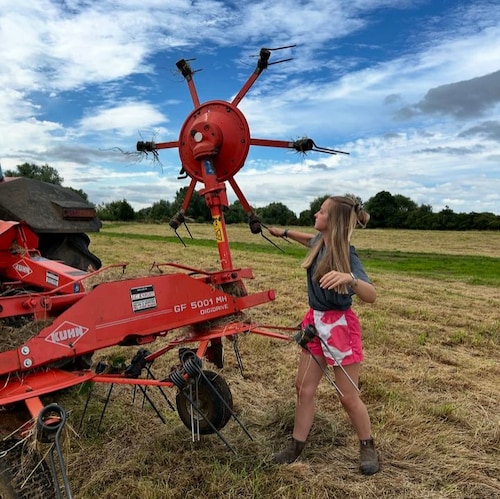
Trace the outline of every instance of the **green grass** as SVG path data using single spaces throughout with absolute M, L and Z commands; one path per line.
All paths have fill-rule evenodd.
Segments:
M 333 388 L 325 379 L 318 388 L 317 411 L 304 456 L 289 467 L 269 464 L 271 453 L 281 449 L 293 429 L 298 346 L 252 334 L 239 336 L 238 345 L 245 371 L 240 373 L 232 343 L 225 340 L 226 363 L 220 373 L 231 389 L 236 414 L 252 436 L 252 441 L 232 418 L 221 432 L 238 453 L 234 454 L 214 435 L 202 435 L 198 442 L 165 401 L 160 391 L 152 388 L 147 391 L 165 420 L 164 425 L 141 395 L 130 386 L 118 385 L 94 384 L 88 407 L 89 384 L 70 390 L 57 400 L 70 414 L 69 423 L 79 434 L 69 433 L 69 448 L 65 454 L 74 499 L 114 498 L 143 499 L 275 499 L 382 499 L 500 499 L 499 422 L 498 418 L 500 334 L 498 289 L 500 282 L 499 260 L 493 249 L 498 247 L 500 234 L 428 233 L 377 230 L 358 233 L 355 244 L 378 290 L 375 304 L 354 303 L 363 327 L 365 357 L 361 373 L 362 397 L 368 407 L 382 464 L 381 474 L 365 478 L 357 472 L 358 441 Z M 229 237 L 234 258 L 255 270 L 255 280 L 248 282 L 249 290 L 276 289 L 276 300 L 247 311 L 258 324 L 296 325 L 307 309 L 305 274 L 299 265 L 307 250 L 301 246 L 273 238 L 287 252 L 283 254 L 261 236 L 248 234 L 248 229 L 231 227 Z M 166 226 L 113 224 L 92 235 L 92 251 L 109 264 L 131 259 L 134 270 L 149 269 L 151 259 L 171 260 L 198 268 L 215 268 L 218 254 L 210 225 L 191 226 L 194 239 L 180 230 L 187 249 Z M 124 358 L 132 359 L 138 347 L 115 347 L 94 353 L 94 360 L 120 364 Z M 160 380 L 179 362 L 176 348 L 155 359 L 152 373 Z M 146 347 L 152 350 L 162 347 L 173 332 Z M 175 402 L 176 390 L 164 390 L 170 401 Z M 204 367 L 212 371 L 216 368 L 207 362 Z M 120 306 L 110 298 L 108 306 Z
M 500 286 L 500 258 L 496 258 L 472 255 L 448 255 L 428 253 L 414 253 L 390 251 L 360 250 L 358 253 L 368 269 L 373 270 L 381 270 L 404 273 L 441 280 L 462 280 L 470 284 L 496 286 Z
M 358 250 L 359 255 L 368 271 L 383 270 L 439 280 L 461 280 L 469 284 L 493 286 L 500 286 L 500 258 L 472 255 L 450 255 L 438 253 L 426 253 L 377 250 Z M 182 245 L 181 241 L 175 236 L 163 236 L 151 234 L 141 234 L 125 232 L 113 232 L 109 230 L 120 226 L 118 225 L 107 226 L 104 232 L 93 235 L 94 238 L 105 237 L 133 240 L 149 241 L 163 243 L 174 243 Z M 235 241 L 230 244 L 231 250 L 255 253 L 277 254 L 281 251 L 262 237 L 256 236 L 260 242 L 252 243 Z M 277 240 L 284 255 L 296 259 L 303 259 L 307 252 L 307 248 L 294 244 L 290 244 Z M 212 239 L 199 238 L 193 239 L 183 236 L 183 240 L 187 247 L 216 247 Z

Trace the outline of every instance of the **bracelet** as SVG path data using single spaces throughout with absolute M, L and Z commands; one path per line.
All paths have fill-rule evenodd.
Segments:
M 282 237 L 286 238 L 288 237 L 288 233 L 289 229 L 287 228 L 286 228 L 283 233 Z
M 357 286 L 358 282 L 358 278 L 351 272 L 350 271 L 351 278 L 352 276 L 352 282 L 351 280 L 350 286 L 353 287 Z

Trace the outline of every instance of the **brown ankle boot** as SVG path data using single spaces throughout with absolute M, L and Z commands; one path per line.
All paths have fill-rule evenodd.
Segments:
M 306 443 L 305 441 L 299 441 L 293 438 L 290 442 L 287 447 L 277 454 L 273 455 L 272 461 L 277 464 L 287 464 L 292 463 L 298 459 L 304 448 Z
M 366 440 L 360 440 L 360 470 L 362 474 L 367 475 L 371 475 L 377 473 L 379 470 L 379 462 L 374 442 L 372 438 Z

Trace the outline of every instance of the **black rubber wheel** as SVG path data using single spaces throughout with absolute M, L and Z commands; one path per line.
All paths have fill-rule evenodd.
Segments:
M 90 243 L 90 239 L 87 234 L 81 233 L 75 234 L 39 234 L 39 241 L 40 251 L 43 256 L 49 259 L 63 261 L 66 265 L 86 271 L 90 269 L 98 270 L 102 265 L 101 260 L 88 249 Z
M 179 391 L 176 397 L 176 405 L 179 416 L 182 421 L 187 428 L 191 429 L 192 421 L 194 421 L 196 430 L 199 427 L 200 434 L 208 434 L 215 433 L 214 427 L 217 431 L 223 428 L 230 419 L 233 409 L 233 401 L 230 389 L 225 380 L 218 374 L 214 372 L 205 370 L 198 380 L 194 380 L 190 385 Z M 201 414 L 189 402 L 188 397 L 196 404 Z
M 0 499 L 51 499 L 56 497 L 52 476 L 48 467 L 44 461 L 37 463 L 41 460 L 39 456 L 23 453 L 22 444 L 13 447 L 18 442 L 14 439 L 0 440 Z

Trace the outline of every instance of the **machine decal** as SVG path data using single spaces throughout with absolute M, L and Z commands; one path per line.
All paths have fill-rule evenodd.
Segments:
M 56 273 L 49 271 L 47 271 L 46 276 L 46 281 L 47 283 L 56 287 L 60 286 L 59 285 L 59 275 Z
M 212 297 L 194 301 L 190 301 L 190 310 L 198 310 L 200 315 L 204 315 L 230 309 L 229 306 L 227 296 L 221 295 L 214 298 Z
M 72 348 L 88 331 L 88 328 L 68 321 L 64 321 L 58 328 L 50 333 L 45 339 L 45 341 L 68 348 Z
M 25 260 L 21 260 L 13 264 L 13 268 L 14 268 L 21 278 L 30 275 L 32 272 L 32 270 L 26 262 Z
M 130 289 L 131 302 L 133 311 L 137 312 L 146 310 L 156 308 L 157 306 L 156 296 L 152 285 L 148 285 Z
M 223 304 L 225 305 L 220 305 L 213 307 L 205 309 L 200 309 L 200 315 L 210 314 L 211 313 L 215 313 L 224 310 L 228 310 L 229 308 L 228 304 Z

